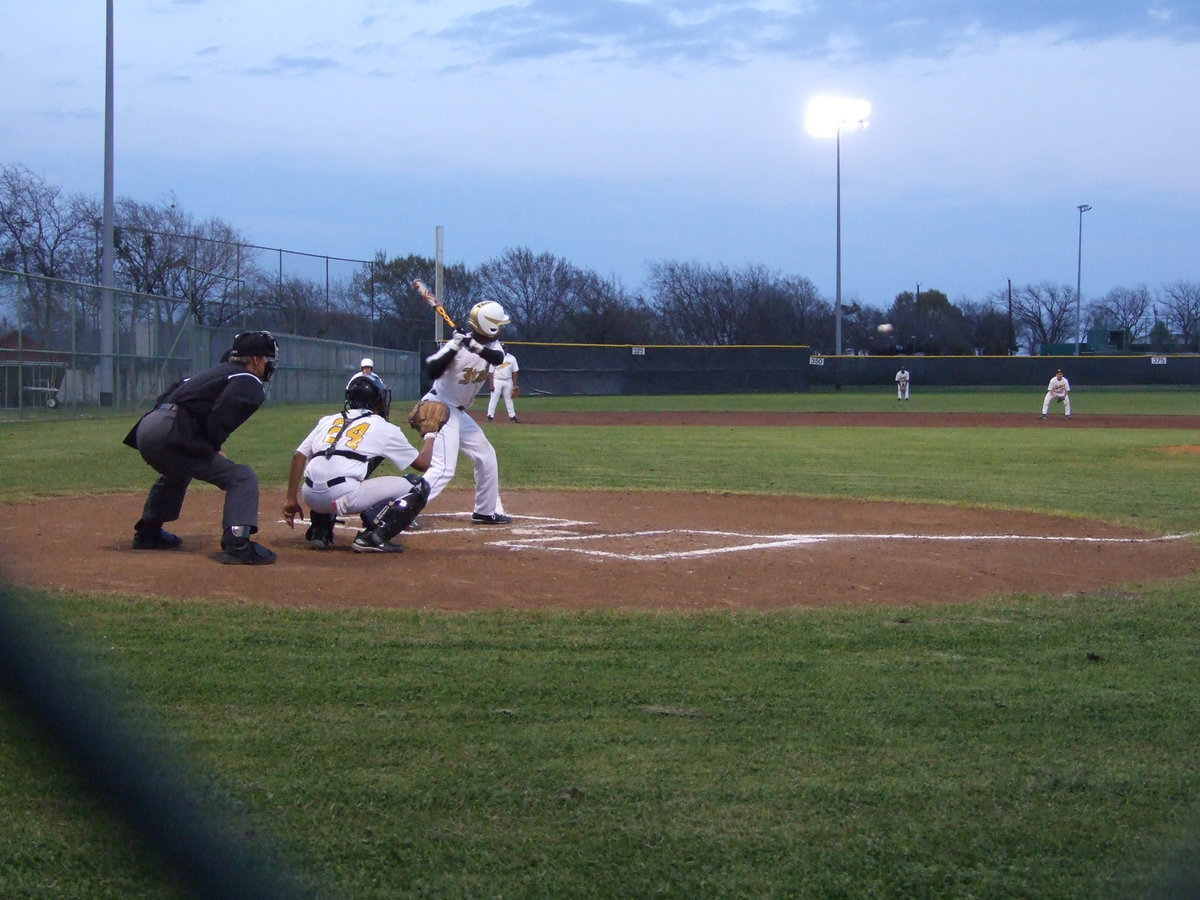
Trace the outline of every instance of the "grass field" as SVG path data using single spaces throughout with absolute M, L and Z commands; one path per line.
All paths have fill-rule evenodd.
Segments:
M 327 612 L 20 590 L 8 594 L 20 611 L 51 614 L 28 625 L 49 646 L 64 646 L 137 745 L 169 760 L 182 754 L 200 786 L 232 807 L 236 836 L 277 847 L 314 895 L 355 897 L 1169 897 L 1200 884 L 1200 622 L 1195 611 L 1200 575 L 1077 596 L 998 596 L 978 605 L 740 613 L 445 613 L 386 610 Z M 794 494 L 994 506 L 1097 518 L 1164 532 L 1195 529 L 1200 487 L 1197 430 L 986 429 L 522 427 L 493 429 L 505 486 Z M 0 897 L 168 897 L 179 890 L 6 702 L 0 700 Z M 149 470 L 119 441 L 131 417 L 0 424 L 0 503 L 79 493 L 145 491 Z M 738 397 L 521 399 L 522 410 L 639 409 L 893 410 L 892 392 Z M 229 454 L 254 465 L 266 490 L 279 492 L 291 450 L 323 409 L 267 406 L 230 441 Z M 1195 414 L 1200 394 L 1177 391 L 1079 394 L 1077 412 Z M 911 409 L 1037 413 L 1042 398 L 1029 392 L 917 392 Z M 351 586 L 366 566 L 346 572 Z

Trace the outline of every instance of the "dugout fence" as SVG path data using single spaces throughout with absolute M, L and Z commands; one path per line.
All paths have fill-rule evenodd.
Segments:
M 343 402 L 345 385 L 365 355 L 374 359 L 376 371 L 398 398 L 418 396 L 420 384 L 420 358 L 416 352 L 378 348 L 361 341 L 327 339 L 289 333 L 252 320 L 216 327 L 197 323 L 187 300 L 113 289 L 113 354 L 101 353 L 101 291 L 99 286 L 0 270 L 0 417 L 21 418 L 45 411 L 97 411 L 104 406 L 120 412 L 140 409 L 176 380 L 218 362 L 238 331 L 263 328 L 272 330 L 280 345 L 281 362 L 268 390 L 272 402 Z M 101 366 L 112 366 L 112 398 L 101 398 Z

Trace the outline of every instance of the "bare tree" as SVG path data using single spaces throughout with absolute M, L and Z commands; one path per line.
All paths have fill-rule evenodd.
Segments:
M 1064 343 L 1073 339 L 1075 319 L 1075 291 L 1071 286 L 1045 283 L 1026 285 L 1013 295 L 1013 319 L 1020 324 L 1021 330 L 1029 337 L 1031 353 L 1046 345 Z
M 508 332 L 513 338 L 530 341 L 550 341 L 559 333 L 569 312 L 576 307 L 576 291 L 583 276 L 582 271 L 565 260 L 548 253 L 535 254 L 527 248 L 508 249 L 500 256 L 484 263 L 478 270 L 479 299 L 499 302 L 513 321 Z
M 98 231 L 93 229 L 86 202 L 81 196 L 65 197 L 60 190 L 23 166 L 0 165 L 0 266 L 55 279 L 82 280 L 89 275 L 89 260 L 93 259 Z M 51 342 L 56 328 L 68 321 L 68 291 L 49 282 L 32 282 L 25 297 L 24 324 L 31 335 L 46 343 Z
M 1176 281 L 1163 286 L 1160 301 L 1164 307 L 1164 318 L 1171 330 L 1180 336 L 1185 346 L 1192 352 L 1200 352 L 1200 283 L 1180 281 Z
M 172 197 L 163 204 L 148 204 L 122 197 L 117 203 L 116 263 L 121 284 L 136 292 L 187 300 L 186 309 L 197 323 L 217 325 L 229 323 L 245 312 L 248 303 L 246 286 L 259 275 L 243 251 L 244 241 L 232 227 L 217 218 L 199 221 L 178 206 Z M 177 318 L 173 304 L 156 309 L 156 318 L 165 323 Z
M 1117 287 L 1109 291 L 1098 305 L 1098 309 L 1103 317 L 1105 327 L 1111 332 L 1121 332 L 1121 349 L 1127 349 L 1136 340 L 1144 336 L 1150 326 L 1149 322 L 1153 297 L 1146 286 L 1134 288 Z
M 598 344 L 657 343 L 659 333 L 657 315 L 640 299 L 630 297 L 619 280 L 614 277 L 606 280 L 591 272 L 581 273 L 574 291 L 576 302 L 565 318 L 563 330 L 557 339 L 569 342 Z
M 360 313 L 367 312 L 376 323 L 374 343 L 399 349 L 418 349 L 421 341 L 431 340 L 436 333 L 437 316 L 413 287 L 413 280 L 419 278 L 431 287 L 435 285 L 436 259 L 417 255 L 387 259 L 382 251 L 376 253 L 373 263 L 362 271 L 355 281 L 356 304 Z M 442 303 L 460 327 L 466 328 L 466 317 L 478 294 L 477 279 L 462 263 L 444 267 Z

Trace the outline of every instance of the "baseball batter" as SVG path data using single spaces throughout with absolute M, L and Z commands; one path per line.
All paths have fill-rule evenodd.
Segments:
M 1043 405 L 1041 415 L 1042 419 L 1046 418 L 1051 402 L 1058 402 L 1063 404 L 1066 418 L 1071 418 L 1070 385 L 1063 372 L 1060 368 L 1049 382 Z
M 902 366 L 895 376 L 895 381 L 897 389 L 898 401 L 909 399 L 909 392 L 910 374 L 906 368 Z
M 501 327 L 511 321 L 502 306 L 492 300 L 476 303 L 469 315 L 470 334 L 457 332 L 426 360 L 426 369 L 434 383 L 423 399 L 441 401 L 450 407 L 450 417 L 437 436 L 432 460 L 425 476 L 429 486 L 429 501 L 434 500 L 452 480 L 460 452 L 472 460 L 474 468 L 475 494 L 472 523 L 492 525 L 510 524 L 513 519 L 504 512 L 500 498 L 497 456 L 483 430 L 466 412 L 489 377 L 489 366 L 500 366 L 506 357 L 503 347 L 497 338 Z
M 518 423 L 513 399 L 519 391 L 517 385 L 517 374 L 519 370 L 519 366 L 515 356 L 510 353 L 506 352 L 502 364 L 489 366 L 490 380 L 490 395 L 487 412 L 487 420 L 492 422 L 500 397 L 504 399 L 506 410 L 511 422 Z
M 424 434 L 420 453 L 409 442 L 401 428 L 388 421 L 386 400 L 377 375 L 361 374 L 352 378 L 346 389 L 346 402 L 342 412 L 323 417 L 295 450 L 290 467 L 288 489 L 283 514 L 290 528 L 296 516 L 304 516 L 301 501 L 309 507 L 311 522 L 305 537 L 312 549 L 325 550 L 333 545 L 335 517 L 360 513 L 364 527 L 352 544 L 355 552 L 401 552 L 403 546 L 390 540 L 412 522 L 426 502 L 430 486 L 418 475 L 368 477 L 378 463 L 387 458 L 401 471 L 409 467 L 425 472 L 432 456 L 436 433 Z

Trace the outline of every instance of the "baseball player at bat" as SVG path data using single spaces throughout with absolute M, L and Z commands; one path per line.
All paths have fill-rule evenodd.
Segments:
M 466 412 L 489 378 L 489 367 L 504 363 L 505 351 L 497 337 L 502 326 L 509 323 L 510 319 L 501 305 L 492 301 L 476 303 L 469 313 L 469 333 L 458 331 L 424 362 L 433 384 L 423 399 L 439 401 L 450 406 L 450 417 L 438 434 L 431 463 L 425 477 L 430 487 L 428 501 L 432 501 L 444 490 L 455 474 L 457 459 L 460 452 L 472 461 L 475 484 L 473 523 L 489 525 L 511 524 L 512 518 L 504 512 L 500 496 L 497 455 L 483 430 Z
M 290 528 L 296 516 L 303 516 L 302 502 L 309 507 L 311 524 L 304 537 L 313 549 L 324 550 L 333 546 L 335 517 L 360 514 L 364 527 L 355 538 L 351 548 L 357 552 L 401 552 L 403 547 L 391 539 L 411 524 L 427 500 L 430 485 L 417 475 L 368 477 L 378 463 L 387 458 L 401 471 L 410 467 L 422 472 L 428 468 L 437 432 L 424 434 L 420 453 L 410 443 L 401 428 L 387 420 L 386 390 L 375 374 L 357 374 L 347 385 L 343 411 L 322 418 L 293 453 L 283 514 Z
M 1042 409 L 1041 418 L 1045 419 L 1052 401 L 1063 404 L 1066 418 L 1071 419 L 1070 385 L 1063 372 L 1060 368 L 1049 382 Z

